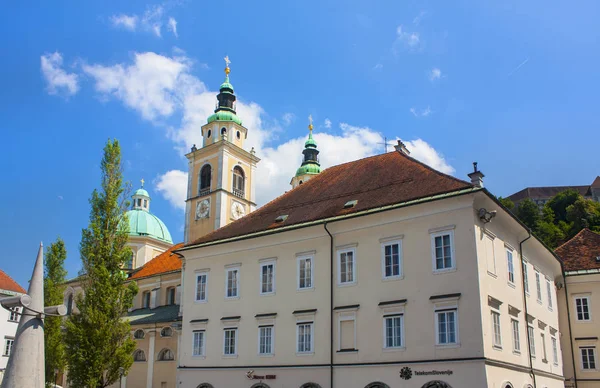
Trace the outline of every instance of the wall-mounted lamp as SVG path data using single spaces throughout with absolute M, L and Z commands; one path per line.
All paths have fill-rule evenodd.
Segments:
M 560 290 L 563 288 L 563 284 L 560 282 L 556 282 L 556 284 L 555 284 L 557 289 Z
M 488 211 L 484 208 L 480 208 L 478 211 L 478 215 L 480 219 L 481 220 L 485 223 L 489 223 L 496 215 L 498 211 L 492 210 L 494 211 Z

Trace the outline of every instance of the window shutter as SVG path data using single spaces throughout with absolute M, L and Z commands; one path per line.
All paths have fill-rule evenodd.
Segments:
M 355 349 L 354 338 L 354 326 L 355 320 L 345 320 L 340 322 L 340 329 L 341 333 L 340 336 L 341 340 L 340 349 Z
M 175 295 L 175 304 L 180 305 L 181 303 L 181 287 L 179 284 L 176 288 Z

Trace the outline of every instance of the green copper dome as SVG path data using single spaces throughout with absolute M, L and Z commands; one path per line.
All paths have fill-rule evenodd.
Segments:
M 310 163 L 302 166 L 297 169 L 296 176 L 299 176 L 307 174 L 318 174 L 322 171 L 321 170 L 320 166 L 317 164 Z
M 240 118 L 234 113 L 229 111 L 224 110 L 220 110 L 208 117 L 208 123 L 211 123 L 215 121 L 231 121 L 239 125 L 242 125 L 242 122 Z
M 224 82 L 220 85 L 220 90 L 223 91 L 223 89 L 230 89 L 233 94 L 234 90 L 234 89 L 232 85 L 229 80 L 229 76 L 226 76 L 226 78 Z
M 129 224 L 129 235 L 139 237 L 149 237 L 172 244 L 172 239 L 170 233 L 164 223 L 157 217 L 148 211 L 140 209 L 134 209 L 127 211 L 127 213 Z
M 136 190 L 133 195 L 136 196 L 144 196 L 149 198 L 149 194 L 148 193 L 145 189 L 141 188 L 137 190 Z
M 313 139 L 312 134 L 312 130 L 309 134 L 309 138 L 308 139 L 305 143 L 305 148 L 317 148 L 317 144 L 315 140 Z

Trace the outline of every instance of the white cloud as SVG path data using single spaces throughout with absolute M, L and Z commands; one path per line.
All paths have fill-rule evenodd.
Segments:
M 141 114 L 144 119 L 157 123 L 172 118 L 179 121 L 177 125 L 168 126 L 167 134 L 180 154 L 188 151 L 193 144 L 201 148 L 202 142 L 200 127 L 206 123 L 207 118 L 213 111 L 217 92 L 208 90 L 202 81 L 190 73 L 192 62 L 183 52 L 178 51 L 171 57 L 150 52 L 134 54 L 133 63 L 108 66 L 96 64 L 84 66 L 84 71 L 95 80 L 96 90 L 106 97 L 117 99 Z M 258 165 L 255 180 L 258 205 L 262 205 L 289 189 L 289 183 L 296 170 L 300 166 L 306 134 L 279 144 L 273 144 L 277 134 L 281 129 L 275 119 L 271 119 L 259 104 L 238 97 L 237 112 L 249 132 L 245 147 L 249 151 L 253 146 L 261 161 Z M 321 164 L 323 168 L 372 155 L 381 152 L 384 140 L 382 134 L 370 128 L 341 123 L 339 135 L 317 132 L 313 135 L 321 152 Z M 187 186 L 187 172 L 174 168 L 157 177 L 156 184 L 158 192 L 178 209 L 183 209 Z M 416 157 L 446 168 L 444 159 L 423 141 L 406 142 L 415 148 L 414 153 Z M 325 128 L 331 128 L 331 120 L 325 119 Z
M 285 113 L 282 117 L 282 120 L 285 125 L 288 126 L 295 120 L 295 116 L 293 113 L 287 112 L 289 113 Z
M 429 76 L 430 81 L 434 82 L 436 80 L 440 79 L 442 75 L 441 70 L 438 68 L 434 68 L 430 71 Z
M 185 211 L 185 204 L 187 188 L 187 173 L 177 170 L 171 170 L 158 177 L 155 181 L 156 190 L 176 208 Z
M 177 27 L 177 22 L 175 18 L 169 16 L 167 28 L 174 34 L 174 36 L 178 38 Z
M 383 67 L 384 66 L 380 63 L 377 63 L 373 68 L 373 70 L 381 70 Z
M 415 49 L 419 46 L 420 42 L 420 37 L 419 33 L 415 32 L 409 32 L 404 29 L 402 25 L 399 25 L 396 31 L 397 35 L 395 47 L 399 44 L 399 43 L 411 49 Z
M 447 174 L 453 174 L 455 170 L 445 159 L 443 155 L 437 151 L 428 143 L 421 139 L 417 139 L 412 141 L 403 141 L 410 152 L 410 156 L 424 163 L 437 170 Z
M 427 117 L 433 112 L 429 106 L 428 106 L 424 109 L 419 110 L 413 107 L 412 107 L 408 110 L 416 117 Z
M 62 68 L 63 62 L 63 57 L 58 51 L 50 54 L 41 55 L 41 71 L 47 83 L 47 90 L 49 94 L 55 95 L 61 93 L 63 93 L 68 96 L 76 94 L 79 90 L 78 79 L 78 75 L 74 73 L 68 73 Z
M 134 15 L 128 16 L 130 15 L 121 14 L 119 15 L 114 15 L 109 18 L 114 27 L 121 27 L 131 31 L 135 31 L 137 27 L 139 19 L 138 16 Z
M 417 16 L 413 19 L 413 23 L 415 26 L 419 26 L 421 22 L 427 13 L 426 11 L 421 11 L 418 16 Z

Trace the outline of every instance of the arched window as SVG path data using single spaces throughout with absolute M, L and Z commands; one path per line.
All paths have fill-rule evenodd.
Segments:
M 236 135 L 238 140 L 239 139 L 241 138 L 241 132 L 239 131 L 237 131 Z
M 197 388 L 214 388 L 211 384 L 207 383 L 203 383 L 199 385 L 198 384 Z
M 302 388 L 321 388 L 321 386 L 320 385 L 315 383 L 309 382 L 310 383 L 306 383 L 299 387 Z
M 364 388 L 390 388 L 387 384 L 380 382 L 373 382 L 369 384 Z
M 424 384 L 421 388 L 452 388 L 450 385 L 442 381 L 436 381 L 438 380 L 434 381 L 430 381 L 430 382 Z
M 171 337 L 173 332 L 171 327 L 164 327 L 161 331 L 161 337 Z
M 199 195 L 206 195 L 210 193 L 211 185 L 211 167 L 208 163 L 202 167 L 202 168 L 200 172 Z
M 245 175 L 243 169 L 239 166 L 235 166 L 233 170 L 233 194 L 241 198 L 245 198 Z
M 175 303 L 175 299 L 176 291 L 175 287 L 169 287 L 168 289 L 167 287 L 166 294 L 167 298 L 166 303 L 168 305 L 174 305 Z
M 145 332 L 141 329 L 139 329 L 134 332 L 134 338 L 137 339 L 143 339 L 145 336 Z
M 267 384 L 263 383 L 257 383 L 253 385 L 252 384 L 251 388 L 270 388 Z
M 73 293 L 70 293 L 67 299 L 67 315 L 71 315 L 73 307 Z
M 227 130 L 224 126 L 222 129 L 221 127 L 221 132 L 220 132 L 222 137 L 224 137 L 226 135 L 227 131 Z
M 148 308 L 150 307 L 150 303 L 151 295 L 150 291 L 144 291 L 142 295 L 142 308 Z
M 144 351 L 140 349 L 139 349 L 135 351 L 133 355 L 134 362 L 144 362 L 146 361 L 146 357 Z
M 212 131 L 209 129 L 207 133 L 207 138 L 210 138 L 211 136 Z
M 172 361 L 175 359 L 174 354 L 170 349 L 166 348 L 159 352 L 157 360 L 160 361 Z

